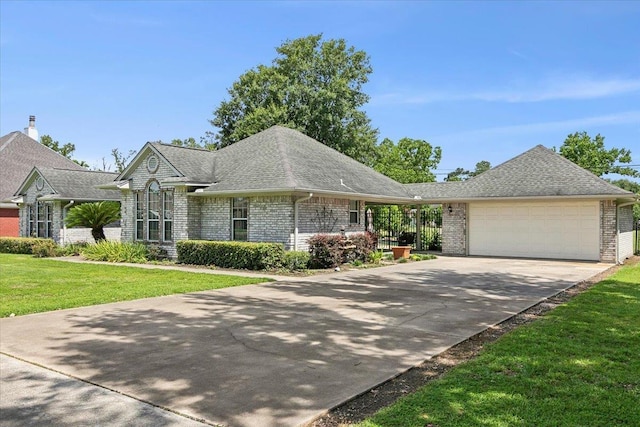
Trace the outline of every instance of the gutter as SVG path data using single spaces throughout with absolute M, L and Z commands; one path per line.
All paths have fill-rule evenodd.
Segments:
M 62 243 L 63 247 L 66 243 L 66 234 L 67 228 L 65 219 L 67 215 L 66 214 L 66 213 L 70 207 L 74 205 L 75 201 L 76 200 L 71 200 L 68 204 L 63 207 L 62 212 L 63 232 L 63 236 Z
M 313 193 L 309 192 L 307 196 L 304 196 L 295 200 L 294 203 L 294 241 L 293 250 L 298 250 L 298 220 L 299 216 L 298 211 L 299 203 L 308 200 L 313 197 Z

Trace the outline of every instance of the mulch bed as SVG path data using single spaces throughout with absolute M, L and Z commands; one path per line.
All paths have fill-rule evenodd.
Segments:
M 371 416 L 379 410 L 392 404 L 401 397 L 414 392 L 431 381 L 438 379 L 452 368 L 477 356 L 482 350 L 485 344 L 493 342 L 506 333 L 520 326 L 535 321 L 546 313 L 560 305 L 616 272 L 622 266 L 616 265 L 545 300 L 495 326 L 491 327 L 480 333 L 471 337 L 438 355 L 386 382 L 379 385 L 343 404 L 331 410 L 323 416 L 311 423 L 308 427 L 338 427 L 358 423 Z M 640 262 L 640 256 L 634 256 L 626 261 L 624 265 L 632 265 Z

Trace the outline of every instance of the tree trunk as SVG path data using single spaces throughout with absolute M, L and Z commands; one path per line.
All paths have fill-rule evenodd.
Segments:
M 106 235 L 105 237 L 104 231 L 102 227 L 98 228 L 91 229 L 91 233 L 97 244 L 101 241 L 106 240 Z

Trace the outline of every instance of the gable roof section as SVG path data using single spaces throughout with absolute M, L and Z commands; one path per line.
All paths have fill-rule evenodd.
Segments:
M 606 181 L 542 145 L 539 145 L 465 182 L 445 183 L 407 184 L 408 191 L 418 193 L 423 199 L 436 200 L 451 200 L 527 198 L 570 197 L 601 198 L 635 198 L 634 193 L 622 189 Z
M 23 181 L 35 166 L 64 168 L 72 170 L 86 170 L 74 162 L 51 149 L 43 145 L 21 132 L 16 131 L 0 137 L 0 200 L 10 199 L 18 189 Z
M 348 196 L 370 200 L 409 201 L 410 197 L 404 186 L 343 154 L 295 130 L 279 126 L 274 126 L 215 152 L 215 183 L 201 191 L 206 194 L 234 194 L 263 192 L 312 192 L 318 194 Z
M 55 194 L 44 195 L 40 200 L 66 200 L 89 201 L 101 201 L 103 200 L 120 201 L 120 192 L 117 190 L 110 190 L 98 188 L 97 187 L 113 181 L 118 174 L 109 172 L 83 170 L 75 170 L 55 168 L 41 168 L 35 167 L 22 184 L 15 195 L 20 195 L 25 194 L 27 190 L 32 184 L 38 176 L 42 176 L 53 190 Z

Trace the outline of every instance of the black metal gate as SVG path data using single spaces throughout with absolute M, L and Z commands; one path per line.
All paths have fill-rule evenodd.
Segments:
M 634 240 L 634 254 L 636 255 L 640 255 L 640 219 L 639 219 L 635 221 Z
M 422 206 L 419 216 L 416 206 L 375 205 L 367 206 L 366 225 L 368 230 L 373 230 L 377 238 L 378 244 L 378 249 L 389 249 L 394 246 L 410 246 L 415 249 L 417 248 L 417 239 L 421 238 L 421 250 L 441 251 L 442 245 L 441 241 L 442 223 L 442 206 Z M 418 217 L 421 221 L 418 228 Z

